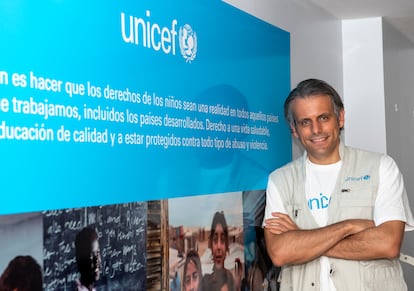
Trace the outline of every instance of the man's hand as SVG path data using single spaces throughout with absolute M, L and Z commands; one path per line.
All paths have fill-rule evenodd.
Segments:
M 293 230 L 297 230 L 298 228 L 297 226 L 290 217 L 286 214 L 285 214 L 278 212 L 273 212 L 272 215 L 274 217 L 265 220 L 265 228 L 271 232 L 269 233 L 276 234 L 281 234 L 288 231 Z

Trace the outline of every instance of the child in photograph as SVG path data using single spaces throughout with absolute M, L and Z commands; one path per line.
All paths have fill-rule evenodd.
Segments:
M 212 253 L 214 265 L 212 274 L 205 274 L 202 279 L 202 290 L 221 291 L 225 290 L 230 291 L 237 290 L 232 272 L 224 267 L 227 252 L 229 251 L 229 234 L 226 220 L 223 212 L 216 212 L 213 218 L 209 240 L 209 247 Z
M 0 278 L 0 291 L 42 291 L 42 271 L 40 266 L 33 257 L 29 256 L 17 256 L 12 260 L 10 261 L 7 267 L 3 273 Z
M 76 261 L 80 277 L 77 281 L 77 291 L 95 291 L 94 285 L 98 281 L 100 277 L 101 267 L 101 259 L 97 233 L 95 230 L 89 227 L 85 227 L 77 234 L 75 242 L 76 256 Z
M 184 278 L 183 283 L 183 291 L 201 291 L 201 285 L 202 271 L 200 258 L 198 253 L 194 249 L 190 249 L 186 255 L 186 259 L 184 265 L 184 269 L 183 274 Z

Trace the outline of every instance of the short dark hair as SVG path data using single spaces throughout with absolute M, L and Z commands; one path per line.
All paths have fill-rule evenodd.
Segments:
M 344 106 L 341 98 L 337 91 L 330 85 L 326 82 L 318 79 L 308 79 L 300 82 L 290 93 L 287 97 L 284 104 L 284 112 L 285 118 L 290 125 L 296 125 L 295 117 L 292 111 L 291 106 L 292 101 L 298 98 L 304 98 L 316 95 L 327 95 L 330 97 L 334 110 L 337 119 L 339 119 L 339 114 L 344 108 Z
M 9 262 L 8 266 L 3 273 L 0 278 L 0 291 L 11 291 L 15 289 L 19 291 L 41 291 L 43 287 L 42 271 L 40 266 L 34 258 L 28 255 L 24 256 L 17 256 Z
M 223 211 L 217 211 L 214 215 L 212 222 L 210 234 L 209 239 L 209 245 L 210 249 L 212 246 L 212 242 L 214 235 L 216 226 L 219 224 L 221 224 L 222 225 L 225 237 L 226 248 L 228 251 L 229 245 L 229 241 L 228 228 L 226 220 Z

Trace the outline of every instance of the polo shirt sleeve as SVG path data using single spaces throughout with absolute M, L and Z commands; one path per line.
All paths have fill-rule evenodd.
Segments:
M 385 155 L 381 158 L 379 176 L 379 186 L 374 209 L 374 221 L 377 226 L 385 222 L 395 220 L 404 221 L 406 224 L 405 231 L 409 231 L 414 230 L 414 220 L 405 188 L 402 174 L 394 160 L 389 155 Z
M 272 216 L 272 212 L 279 212 L 287 214 L 287 212 L 284 207 L 283 203 L 278 190 L 274 182 L 271 177 L 270 175 L 269 177 L 266 190 L 266 204 L 265 208 L 264 219 L 262 225 L 263 228 L 265 225 L 265 219 L 271 218 Z

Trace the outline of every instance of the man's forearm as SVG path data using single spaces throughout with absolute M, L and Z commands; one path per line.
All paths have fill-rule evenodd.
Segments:
M 335 246 L 346 237 L 361 231 L 372 225 L 372 222 L 367 220 L 349 220 L 337 223 L 325 227 L 312 230 L 290 230 L 279 234 L 275 234 L 265 227 L 265 236 L 268 252 L 274 264 L 279 266 L 289 264 L 301 264 L 312 260 L 322 255 Z
M 377 227 L 372 227 L 348 237 L 338 243 L 326 252 L 323 254 L 330 257 L 354 260 L 389 259 L 398 257 L 403 237 L 405 223 L 401 221 L 389 221 Z

